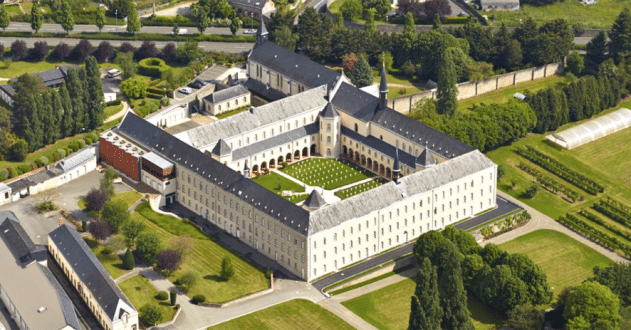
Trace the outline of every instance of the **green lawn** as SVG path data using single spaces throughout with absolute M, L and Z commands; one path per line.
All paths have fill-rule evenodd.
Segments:
M 301 195 L 286 196 L 282 197 L 284 198 L 295 204 L 305 200 L 308 198 L 309 194 L 299 194 Z
M 15 17 L 13 16 L 21 15 L 22 13 L 20 9 L 19 5 L 7 5 L 6 7 L 5 5 L 5 10 L 9 13 L 10 17 Z
M 553 288 L 556 296 L 564 287 L 580 285 L 581 282 L 594 275 L 592 270 L 594 266 L 607 266 L 613 263 L 610 259 L 599 253 L 593 249 L 577 241 L 566 235 L 556 231 L 550 230 L 537 230 L 500 245 L 501 248 L 511 253 L 525 253 L 547 273 L 548 281 Z
M 585 200 L 581 202 L 570 203 L 543 189 L 532 199 L 523 198 L 524 190 L 533 183 L 533 178 L 517 167 L 518 163 L 523 162 L 575 190 L 575 186 L 555 176 L 538 166 L 517 155 L 513 150 L 529 145 L 550 156 L 582 174 L 595 180 L 605 186 L 605 194 L 628 205 L 631 200 L 631 177 L 625 165 L 631 163 L 631 147 L 628 142 L 631 138 L 631 129 L 626 129 L 610 135 L 572 150 L 565 150 L 550 142 L 541 134 L 530 134 L 509 146 L 499 148 L 486 154 L 492 161 L 505 167 L 507 172 L 498 183 L 499 189 L 555 219 L 569 212 L 576 212 L 591 205 L 603 197 L 603 193 L 593 196 L 583 192 Z M 631 108 L 631 100 L 620 103 L 616 108 L 604 111 L 600 115 L 607 114 L 622 107 Z M 585 121 L 564 125 L 559 131 L 575 126 Z M 515 181 L 517 187 L 512 190 L 511 181 Z
M 585 24 L 587 28 L 606 29 L 610 29 L 615 19 L 623 9 L 629 7 L 629 2 L 624 0 L 598 0 L 598 4 L 586 6 L 577 1 L 565 1 L 543 6 L 522 5 L 519 11 L 495 11 L 488 13 L 483 13 L 489 16 L 492 25 L 500 26 L 502 21 L 509 26 L 518 26 L 521 20 L 531 17 L 540 24 L 556 19 L 564 19 L 568 21 L 571 26 L 579 22 Z
M 274 172 L 267 173 L 269 174 L 259 176 L 258 178 L 254 178 L 253 181 L 273 192 L 280 195 L 282 192 L 282 190 L 286 190 L 296 192 L 303 192 L 305 191 L 304 187 Z M 279 184 L 282 187 L 279 190 Z
M 225 112 L 215 116 L 216 117 L 219 119 L 221 119 L 237 114 L 247 110 L 250 109 L 250 105 L 242 107 L 241 108 Z
M 269 288 L 269 283 L 262 271 L 244 261 L 238 256 L 227 250 L 201 232 L 194 226 L 174 217 L 158 214 L 152 211 L 147 202 L 142 202 L 132 214 L 132 218 L 140 221 L 145 224 L 147 230 L 157 233 L 162 239 L 164 246 L 168 246 L 168 242 L 179 235 L 185 235 L 193 238 L 194 246 L 185 259 L 179 270 L 167 278 L 173 282 L 186 272 L 194 272 L 198 277 L 198 281 L 188 294 L 189 298 L 199 293 L 205 295 L 209 302 L 222 303 L 251 293 L 260 291 Z M 220 279 L 221 262 L 224 257 L 230 255 L 235 272 L 234 278 L 227 282 Z
M 79 65 L 75 63 L 61 61 L 46 61 L 35 62 L 27 61 L 15 61 L 10 64 L 9 68 L 5 68 L 4 64 L 0 64 L 0 77 L 9 79 L 20 76 L 25 73 L 29 73 L 29 74 L 52 69 L 59 65 Z M 103 63 L 98 65 L 101 68 L 119 67 L 118 66 L 110 63 Z M 12 6 L 8 6 L 4 8 L 8 8 Z
M 106 119 L 116 114 L 122 110 L 123 109 L 123 105 L 121 104 L 119 105 L 117 105 L 106 107 L 104 113 L 105 113 L 104 118 Z
M 111 276 L 115 279 L 129 272 L 129 271 L 123 268 L 123 261 L 120 256 L 114 253 L 108 254 L 104 254 L 100 252 L 107 246 L 101 243 L 96 246 L 94 239 L 90 238 L 86 240 L 91 248 L 93 252 L 97 257 Z
M 407 329 L 409 319 L 410 307 L 410 298 L 414 291 L 416 285 L 414 279 L 407 279 L 366 294 L 359 297 L 342 302 L 344 306 L 362 318 L 366 321 L 379 329 L 386 330 L 403 330 Z M 496 314 L 486 306 L 474 298 L 469 298 L 468 303 L 468 307 L 472 315 L 472 320 L 476 330 L 485 330 L 496 329 L 500 327 L 503 319 Z
M 333 159 L 311 158 L 304 161 L 289 166 L 281 170 L 285 173 L 294 177 L 310 186 L 319 186 L 329 190 L 344 186 L 374 176 L 371 172 L 363 169 L 358 166 L 347 161 L 338 161 Z
M 319 329 L 326 330 L 330 329 L 341 330 L 354 328 L 332 313 L 308 300 L 302 299 L 295 299 L 228 321 L 208 328 L 208 330 L 239 329 L 275 330 L 286 329 L 308 329 L 312 330 Z
M 121 289 L 129 299 L 137 311 L 146 304 L 148 303 L 159 307 L 162 313 L 162 321 L 159 323 L 171 320 L 175 314 L 176 310 L 171 306 L 169 300 L 164 301 L 160 301 L 156 299 L 158 292 L 150 283 L 149 280 L 139 275 L 136 275 L 118 284 Z
M 487 103 L 485 104 L 496 103 L 506 103 L 513 98 L 513 95 L 517 92 L 523 93 L 527 89 L 533 92 L 552 86 L 556 84 L 565 82 L 565 78 L 557 75 L 526 82 L 507 87 L 483 94 L 479 96 L 458 101 L 458 110 L 462 112 L 466 112 L 470 110 L 474 104 Z
M 378 178 L 378 179 L 367 182 L 345 189 L 335 192 L 335 195 L 341 198 L 341 199 L 345 199 L 374 188 L 388 182 L 388 181 L 382 178 Z
M 117 193 L 113 196 L 111 200 L 117 202 L 121 202 L 125 203 L 125 204 L 128 209 L 137 201 L 142 197 L 142 194 L 135 191 L 129 191 L 127 192 Z M 78 205 L 82 210 L 86 210 L 86 202 L 85 198 L 78 201 Z

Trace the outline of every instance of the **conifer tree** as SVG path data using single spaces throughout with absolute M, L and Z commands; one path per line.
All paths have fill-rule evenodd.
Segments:
M 591 39 L 588 43 L 586 47 L 586 55 L 585 57 L 588 67 L 589 68 L 595 71 L 600 64 L 606 60 L 608 56 L 607 51 L 608 47 L 607 42 L 607 33 L 605 30 L 601 30 L 598 35 Z
M 73 113 L 72 102 L 65 82 L 63 82 L 59 90 L 60 104 L 61 102 L 62 117 L 60 127 L 61 135 L 64 137 L 71 136 L 74 130 L 74 126 Z
M 43 94 L 42 95 L 43 104 L 41 114 L 42 114 L 41 121 L 44 125 L 43 134 L 43 145 L 47 145 L 55 142 L 57 138 L 55 127 L 55 119 L 53 115 L 52 92 L 49 91 Z
M 373 33 L 377 31 L 374 19 L 375 14 L 373 10 L 368 10 L 366 13 L 365 25 L 364 30 L 370 33 Z
M 84 127 L 85 114 L 84 95 L 83 82 L 79 75 L 79 70 L 73 69 L 69 69 L 67 79 L 67 87 L 71 102 L 73 111 L 73 118 L 72 116 L 73 124 L 73 129 L 72 133 L 73 135 L 81 132 L 85 126 Z
M 42 147 L 43 141 L 43 136 L 40 112 L 41 107 L 42 109 L 43 102 L 41 99 L 41 94 L 33 94 L 28 97 L 29 102 L 26 111 L 26 118 L 23 119 L 25 122 L 28 117 L 29 123 L 29 127 L 28 132 L 26 131 L 23 132 L 25 139 L 29 146 L 29 150 L 32 151 L 36 150 Z
M 437 83 L 437 96 L 436 109 L 438 114 L 445 114 L 450 117 L 452 117 L 456 114 L 457 108 L 457 98 L 458 90 L 456 85 L 457 81 L 455 66 L 450 52 L 446 51 L 444 47 L 442 49 L 442 58 L 439 69 L 439 75 Z
M 104 119 L 104 98 L 102 82 L 100 78 L 100 73 L 96 58 L 91 56 L 86 59 L 85 66 L 87 91 L 86 106 L 89 110 L 88 111 L 89 115 L 87 128 L 94 129 L 101 125 Z
M 361 88 L 372 84 L 373 81 L 372 70 L 367 60 L 363 54 L 360 54 L 356 63 L 353 67 L 351 74 L 351 78 L 350 76 L 352 82 L 356 87 Z
M 441 325 L 441 329 L 473 330 L 474 328 L 470 318 L 470 314 L 467 308 L 467 295 L 463 284 L 461 262 L 461 255 L 454 243 L 447 241 L 437 249 L 436 254 L 437 266 L 437 274 L 440 281 L 438 282 L 440 295 L 440 303 L 443 313 Z
M 609 53 L 617 62 L 631 55 L 631 11 L 626 7 L 619 15 L 612 26 L 609 36 L 610 41 L 609 44 Z
M 130 249 L 128 248 L 124 256 L 123 264 L 125 269 L 128 270 L 132 270 L 135 266 L 135 261 L 132 254 Z
M 52 118 L 52 124 L 49 129 L 53 130 L 55 138 L 56 139 L 60 138 L 62 134 L 61 131 L 61 127 L 63 115 L 63 108 L 60 96 L 58 92 L 54 90 L 50 92 L 51 96 L 51 102 L 53 111 Z
M 417 283 L 415 293 L 411 299 L 411 311 L 408 330 L 441 330 L 442 311 L 440 305 L 440 300 L 438 288 L 436 270 L 428 258 L 424 258 L 421 264 L 416 280 Z

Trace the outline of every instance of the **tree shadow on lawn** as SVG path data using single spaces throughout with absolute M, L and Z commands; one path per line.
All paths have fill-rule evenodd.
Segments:
M 225 280 L 218 275 L 207 275 L 203 277 L 205 278 L 203 279 L 210 280 L 216 282 L 226 282 L 226 280 Z

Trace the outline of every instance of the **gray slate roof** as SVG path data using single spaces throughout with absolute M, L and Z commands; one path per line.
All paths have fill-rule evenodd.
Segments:
M 326 205 L 326 203 L 320 194 L 315 188 L 304 202 L 303 205 L 309 209 L 317 209 L 325 205 Z
M 13 212 L 9 211 L 2 211 L 0 214 L 0 233 L 2 233 L 6 244 L 16 260 L 19 260 L 22 267 L 35 260 L 30 255 L 35 248 L 35 245 L 20 223 L 20 222 Z
M 254 93 L 254 94 L 258 95 L 271 102 L 276 101 L 280 99 L 285 98 L 287 95 L 280 91 L 276 89 L 268 87 L 267 85 L 255 79 L 249 78 L 244 82 L 243 86 Z
M 396 147 L 393 146 L 373 136 L 365 137 L 358 133 L 351 130 L 342 125 L 341 132 L 342 134 L 367 146 L 389 157 L 394 160 L 397 156 L 396 155 Z M 412 169 L 416 169 L 416 164 L 414 156 L 404 151 L 400 150 L 398 156 L 399 162 L 403 164 Z
M 386 92 L 388 89 L 387 85 L 387 81 L 385 67 L 385 62 L 381 70 L 380 89 L 380 91 Z
M 49 237 L 59 249 L 59 253 L 63 255 L 81 280 L 96 299 L 99 304 L 111 320 L 117 319 L 120 315 L 115 315 L 119 301 L 122 301 L 133 309 L 133 305 L 131 303 L 114 281 L 102 264 L 97 258 L 83 239 L 76 230 L 65 225 L 62 225 L 50 233 Z
M 424 149 L 417 159 L 415 164 L 425 167 L 431 166 L 437 164 L 436 160 L 432 157 L 428 149 Z
M 339 117 L 339 113 L 334 109 L 331 103 L 329 101 L 323 110 L 320 114 L 323 118 L 332 118 Z
M 177 137 L 197 148 L 203 148 L 215 144 L 220 138 L 227 138 L 260 128 L 262 126 L 267 125 L 310 110 L 323 108 L 326 104 L 324 97 L 326 93 L 323 87 L 318 87 L 301 93 L 284 98 L 275 102 L 266 104 L 234 115 L 175 135 Z
M 277 72 L 293 81 L 299 82 L 308 88 L 312 88 L 326 84 L 332 88 L 341 77 L 341 73 L 336 72 L 290 50 L 280 46 L 272 42 L 268 41 L 261 44 L 255 45 L 249 57 L 249 59 Z
M 223 139 L 220 139 L 212 150 L 212 154 L 217 155 L 221 157 L 222 156 L 230 155 L 231 151 L 231 149 Z
M 59 165 L 65 174 L 66 173 L 83 164 L 96 156 L 96 147 L 90 147 L 86 149 L 61 161 Z
M 317 123 L 313 123 L 282 134 L 280 134 L 235 150 L 233 151 L 232 156 L 233 161 L 248 157 L 266 150 L 291 143 L 304 137 L 316 134 L 319 130 Z
M 249 94 L 250 93 L 246 88 L 239 84 L 234 86 L 215 92 L 205 97 L 204 99 L 212 103 L 212 104 L 216 104 L 238 97 Z

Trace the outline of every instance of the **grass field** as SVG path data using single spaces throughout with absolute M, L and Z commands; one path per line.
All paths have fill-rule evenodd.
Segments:
M 114 253 L 108 254 L 104 254 L 100 252 L 105 248 L 106 245 L 100 243 L 97 247 L 95 243 L 96 243 L 94 239 L 90 238 L 86 240 L 91 248 L 93 252 L 97 257 L 111 276 L 115 279 L 129 272 L 129 271 L 123 268 L 123 261 L 120 256 Z
M 585 200 L 571 204 L 561 199 L 559 195 L 555 195 L 545 190 L 541 190 L 533 199 L 523 198 L 524 190 L 535 180 L 517 167 L 521 161 L 552 177 L 571 188 L 577 189 L 574 186 L 551 174 L 544 169 L 532 163 L 517 155 L 514 149 L 529 145 L 550 156 L 582 174 L 595 180 L 600 183 L 605 185 L 605 194 L 628 205 L 631 200 L 631 177 L 625 164 L 631 163 L 631 146 L 628 142 L 631 138 L 631 129 L 626 129 L 572 150 L 565 150 L 551 143 L 541 134 L 531 134 L 515 142 L 511 146 L 501 147 L 486 154 L 495 163 L 505 165 L 506 173 L 498 183 L 498 188 L 534 208 L 555 219 L 568 212 L 576 212 L 591 205 L 602 197 L 603 193 L 595 196 L 584 193 Z M 627 100 L 616 107 L 603 112 L 599 115 L 607 114 L 622 107 L 631 107 L 631 100 Z M 562 131 L 585 121 L 565 125 L 557 131 Z M 511 181 L 515 181 L 517 187 L 512 190 Z
M 241 329 L 273 330 L 288 329 L 320 329 L 325 330 L 329 329 L 342 330 L 354 328 L 332 313 L 308 300 L 302 299 L 295 299 L 228 321 L 208 328 L 208 330 Z
M 566 80 L 564 77 L 556 75 L 521 83 L 483 94 L 479 96 L 458 101 L 458 110 L 462 112 L 466 112 L 470 110 L 474 104 L 487 103 L 485 104 L 496 103 L 506 103 L 513 98 L 513 95 L 518 92 L 522 93 L 526 90 L 533 92 L 552 86 L 556 84 L 565 82 Z
M 129 191 L 127 192 L 118 193 L 113 196 L 111 200 L 117 202 L 123 202 L 128 209 L 137 201 L 142 197 L 142 194 L 135 191 Z M 86 202 L 85 198 L 78 201 L 78 205 L 82 210 L 86 210 Z
M 6 7 L 5 5 L 5 10 L 8 12 L 10 17 L 15 17 L 13 16 L 21 15 L 22 13 L 20 9 L 19 5 L 7 5 Z
M 564 288 L 570 286 L 576 286 L 589 277 L 593 276 L 592 270 L 594 266 L 607 266 L 613 263 L 610 259 L 599 253 L 593 249 L 577 241 L 566 235 L 556 231 L 550 230 L 537 230 L 500 245 L 501 248 L 511 253 L 523 253 L 527 255 L 537 264 L 542 268 L 547 275 L 549 284 L 554 288 L 555 297 Z
M 54 69 L 58 65 L 84 65 L 75 63 L 59 61 L 51 61 L 45 60 L 40 62 L 24 61 L 16 61 L 12 62 L 8 69 L 3 65 L 5 64 L 0 64 L 0 77 L 9 79 L 20 76 L 25 73 L 29 74 L 47 70 Z M 103 63 L 98 66 L 103 69 L 111 67 L 118 67 L 110 63 Z M 12 7 L 9 6 L 5 8 Z M 10 45 L 6 45 L 7 47 Z
M 222 247 L 192 225 L 174 217 L 158 214 L 152 211 L 147 202 L 142 202 L 132 214 L 132 218 L 140 221 L 145 224 L 147 229 L 156 233 L 161 237 L 164 245 L 168 247 L 168 242 L 179 235 L 191 236 L 195 245 L 186 257 L 179 270 L 169 276 L 170 281 L 174 281 L 184 274 L 190 271 L 198 275 L 198 283 L 189 291 L 188 296 L 192 297 L 197 294 L 206 295 L 207 301 L 215 303 L 222 303 L 248 294 L 266 289 L 269 284 L 262 271 L 249 264 L 236 255 Z M 230 255 L 235 272 L 234 278 L 226 282 L 220 279 L 221 261 L 226 255 Z
M 160 309 L 162 313 L 162 319 L 160 323 L 168 321 L 172 319 L 176 312 L 174 308 L 170 306 L 169 300 L 163 301 L 156 300 L 156 296 L 159 292 L 150 284 L 149 280 L 139 275 L 136 275 L 118 284 L 135 308 L 137 311 L 146 304 L 157 305 Z
M 252 180 L 269 190 L 280 195 L 283 190 L 287 190 L 297 192 L 303 192 L 305 191 L 304 187 L 274 172 L 270 172 L 269 174 L 263 175 L 256 178 Z M 278 189 L 280 184 L 281 188 L 282 189 Z
M 540 24 L 556 19 L 564 19 L 568 21 L 571 26 L 579 22 L 585 24 L 587 28 L 610 29 L 615 19 L 623 9 L 629 7 L 629 2 L 625 0 L 598 0 L 598 4 L 586 6 L 575 0 L 563 1 L 548 5 L 540 6 L 522 5 L 519 11 L 494 11 L 491 13 L 486 13 L 491 19 L 491 24 L 500 26 L 502 21 L 509 26 L 518 26 L 521 20 L 531 17 Z
M 247 110 L 250 109 L 250 106 L 245 106 L 238 109 L 233 110 L 225 112 L 215 116 L 216 117 L 219 119 L 223 119 L 224 118 L 229 117 Z
M 286 168 L 280 170 L 311 186 L 319 186 L 329 190 L 344 186 L 374 176 L 371 172 L 360 168 L 360 167 L 347 161 L 339 161 L 332 159 L 311 158 L 299 163 L 290 165 Z
M 123 105 L 121 104 L 119 105 L 117 105 L 106 107 L 104 113 L 105 114 L 104 117 L 106 119 L 119 112 L 123 109 Z
M 409 319 L 410 307 L 410 298 L 414 291 L 416 285 L 414 279 L 407 279 L 353 299 L 342 302 L 343 305 L 369 323 L 381 330 L 403 330 L 407 329 Z M 472 315 L 472 320 L 476 330 L 485 330 L 496 329 L 500 327 L 503 319 L 475 298 L 469 298 L 468 303 L 468 308 Z
M 363 183 L 352 187 L 335 192 L 335 195 L 341 198 L 341 199 L 345 199 L 361 193 L 379 186 L 389 181 L 382 178 L 378 178 L 378 179 Z

